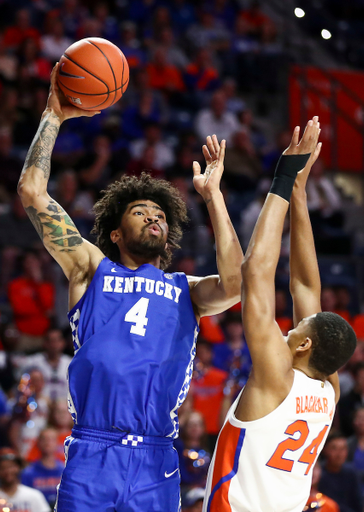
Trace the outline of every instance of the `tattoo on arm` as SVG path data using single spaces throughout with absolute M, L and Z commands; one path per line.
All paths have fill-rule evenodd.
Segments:
M 62 252 L 70 252 L 83 243 L 83 240 L 78 231 L 74 223 L 64 209 L 53 200 L 51 200 L 46 208 L 51 213 L 39 212 L 32 206 L 25 208 L 26 212 L 43 242 L 50 251 L 59 250 Z
M 51 155 L 59 130 L 59 126 L 50 122 L 48 117 L 42 122 L 40 129 L 33 142 L 28 152 L 24 165 L 22 174 L 26 173 L 28 169 L 33 166 L 43 171 L 45 180 L 49 178 L 50 172 Z M 50 114 L 50 119 L 52 116 L 58 119 L 54 114 Z

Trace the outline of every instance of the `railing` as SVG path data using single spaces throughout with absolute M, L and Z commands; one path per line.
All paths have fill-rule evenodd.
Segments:
M 318 100 L 315 108 L 320 110 L 319 106 L 326 106 L 329 110 L 329 132 L 328 140 L 330 148 L 330 168 L 337 171 L 342 170 L 364 171 L 364 93 L 362 97 L 339 78 L 338 74 L 349 76 L 350 72 L 340 71 L 332 71 L 304 66 L 293 66 L 291 70 L 291 79 L 296 80 L 300 89 L 299 123 L 302 127 L 311 115 L 310 104 L 316 96 Z M 343 155 L 339 155 L 339 151 L 345 132 L 345 125 L 343 121 L 357 134 L 361 148 L 353 147 L 348 154 L 348 160 L 354 156 L 352 151 L 356 152 L 355 168 L 343 167 L 342 163 Z M 364 82 L 364 73 L 352 75 L 359 77 Z M 349 104 L 351 108 L 344 108 Z M 291 104 L 291 109 L 295 107 Z

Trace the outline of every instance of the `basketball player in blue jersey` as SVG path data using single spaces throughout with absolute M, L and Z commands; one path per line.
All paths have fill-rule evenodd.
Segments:
M 186 207 L 177 190 L 165 181 L 153 179 L 145 173 L 140 178 L 124 177 L 110 186 L 95 206 L 97 246 L 83 240 L 67 213 L 47 193 L 51 155 L 61 123 L 69 118 L 95 114 L 70 106 L 62 97 L 56 84 L 57 65 L 52 73 L 50 95 L 37 133 L 28 153 L 19 182 L 18 191 L 27 212 L 48 251 L 61 266 L 70 283 L 69 302 L 70 307 L 69 318 L 74 340 L 75 355 L 69 367 L 69 408 L 75 422 L 72 434 L 65 442 L 67 464 L 61 480 L 56 508 L 59 512 L 177 512 L 180 508 L 178 456 L 171 443 L 178 434 L 178 409 L 186 397 L 190 384 L 199 317 L 222 312 L 240 300 L 242 253 L 239 242 L 229 218 L 219 186 L 223 168 L 225 141 L 219 144 L 215 136 L 208 138 L 203 150 L 207 166 L 203 175 L 197 162 L 193 163 L 194 186 L 206 202 L 214 231 L 219 275 L 202 278 L 163 273 L 181 236 L 181 223 L 186 220 Z

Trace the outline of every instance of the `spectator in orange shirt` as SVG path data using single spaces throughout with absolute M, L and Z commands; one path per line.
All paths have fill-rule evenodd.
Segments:
M 185 80 L 188 88 L 192 91 L 212 91 L 218 88 L 219 84 L 219 75 L 212 62 L 211 53 L 207 48 L 201 48 L 198 52 L 194 61 L 186 67 Z
M 65 462 L 64 445 L 65 439 L 70 436 L 73 423 L 72 417 L 68 411 L 67 401 L 63 399 L 59 399 L 51 403 L 49 418 L 49 425 L 57 431 L 57 443 L 56 458 L 63 463 Z M 35 462 L 41 458 L 41 452 L 38 445 L 37 439 L 35 439 L 32 444 L 26 459 L 27 462 Z
M 228 376 L 228 373 L 212 366 L 213 352 L 212 345 L 201 338 L 197 344 L 195 366 L 192 380 L 191 389 L 193 400 L 193 409 L 201 413 L 204 419 L 209 442 L 209 450 L 212 454 L 220 427 L 220 410 L 224 394 L 223 393 L 225 382 Z
M 147 66 L 147 71 L 149 79 L 149 85 L 153 88 L 161 91 L 170 97 L 174 94 L 183 92 L 186 89 L 180 71 L 174 66 L 168 63 L 165 47 L 157 46 L 154 52 L 153 59 Z
M 42 273 L 41 262 L 39 257 L 35 251 L 29 251 L 25 253 L 23 260 L 23 275 L 11 281 L 8 290 L 8 296 L 13 312 L 16 325 L 20 332 L 27 336 L 23 336 L 23 342 L 19 350 L 30 351 L 36 348 L 40 348 L 42 344 L 42 337 L 50 326 L 50 317 L 54 304 L 54 288 L 52 283 L 44 281 Z
M 30 21 L 30 12 L 26 9 L 21 9 L 16 12 L 16 16 L 15 25 L 8 27 L 5 31 L 3 41 L 4 46 L 12 50 L 17 50 L 24 40 L 28 38 L 32 38 L 39 48 L 40 34 L 37 29 L 33 28 Z

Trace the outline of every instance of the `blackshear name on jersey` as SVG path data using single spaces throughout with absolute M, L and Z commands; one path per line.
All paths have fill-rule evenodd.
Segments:
M 149 279 L 141 276 L 127 277 L 113 276 L 105 275 L 103 283 L 103 292 L 125 293 L 144 292 L 161 296 L 178 303 L 181 292 L 182 294 L 182 289 L 160 280 Z

